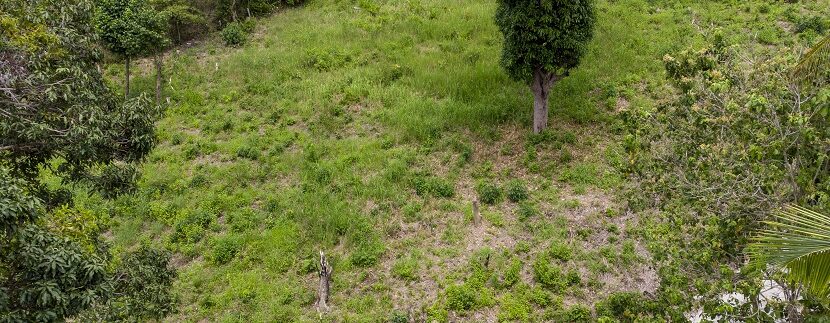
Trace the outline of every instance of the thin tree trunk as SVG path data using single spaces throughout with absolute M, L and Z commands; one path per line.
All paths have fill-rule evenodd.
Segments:
M 125 98 L 129 98 L 130 90 L 130 58 L 131 57 L 127 56 L 125 62 L 125 72 L 126 76 L 125 83 Z
M 480 224 L 480 214 L 479 203 L 478 198 L 474 197 L 472 204 L 473 216 L 473 222 L 476 226 Z
M 328 311 L 328 302 L 330 290 L 330 284 L 332 269 L 325 256 L 321 250 L 320 252 L 320 267 L 319 276 L 320 278 L 318 294 L 318 311 L 324 312 Z
M 162 62 L 162 53 L 157 53 L 155 57 L 156 73 L 157 71 L 156 80 L 156 105 L 161 105 L 161 97 L 163 78 L 162 73 L 163 69 Z

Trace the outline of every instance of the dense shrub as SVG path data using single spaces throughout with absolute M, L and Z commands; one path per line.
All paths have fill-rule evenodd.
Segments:
M 522 181 L 518 180 L 509 181 L 505 187 L 506 195 L 509 200 L 513 202 L 519 202 L 524 200 L 528 198 L 529 194 L 527 189 L 525 185 Z
M 446 294 L 447 300 L 446 305 L 448 309 L 459 311 L 473 309 L 476 304 L 478 291 L 465 284 L 461 285 L 453 285 L 447 288 Z
M 214 264 L 218 265 L 222 265 L 227 263 L 231 261 L 236 255 L 241 248 L 241 244 L 239 240 L 234 237 L 226 237 L 215 240 L 213 244 L 210 256 L 210 261 Z
M 248 34 L 240 23 L 234 22 L 224 27 L 221 32 L 221 35 L 226 44 L 226 45 L 235 47 L 243 45 L 246 42 Z
M 638 292 L 616 292 L 611 294 L 605 299 L 595 304 L 595 309 L 597 316 L 603 316 L 629 322 L 648 315 L 649 308 L 651 302 Z
M 743 252 L 751 234 L 778 208 L 788 203 L 807 205 L 824 212 L 830 211 L 830 180 L 828 146 L 830 139 L 830 91 L 821 77 L 807 87 L 791 83 L 789 68 L 795 64 L 795 58 L 787 52 L 778 53 L 764 46 L 749 57 L 734 47 L 725 46 L 721 37 L 715 37 L 713 46 L 703 50 L 688 51 L 664 57 L 667 74 L 677 90 L 676 98 L 654 109 L 631 108 L 621 114 L 627 128 L 623 143 L 630 157 L 626 167 L 636 180 L 629 191 L 630 205 L 636 210 L 650 208 L 660 213 L 653 227 L 647 228 L 650 239 L 656 239 L 651 248 L 657 261 L 666 261 L 660 271 L 664 301 L 685 305 L 692 301 L 671 295 L 700 295 L 705 305 L 718 309 L 720 293 L 738 292 L 750 298 L 757 295 L 763 268 L 746 265 Z M 760 312 L 751 301 L 740 309 L 719 309 L 718 315 L 740 315 L 733 312 Z M 678 245 L 677 251 L 664 247 L 667 241 Z
M 140 175 L 137 169 L 132 164 L 115 163 L 103 166 L 100 174 L 90 176 L 90 180 L 94 188 L 103 196 L 109 198 L 114 198 L 123 194 L 129 194 L 135 191 L 136 187 L 136 182 Z
M 502 192 L 501 188 L 497 186 L 497 184 L 485 180 L 481 180 L 476 187 L 476 191 L 478 195 L 479 200 L 483 203 L 492 205 L 497 203 L 502 200 Z
M 544 287 L 554 291 L 562 291 L 567 285 L 567 278 L 563 275 L 562 270 L 558 265 L 552 263 L 544 257 L 540 257 L 533 263 L 533 272 L 535 280 Z
M 418 195 L 423 196 L 430 196 L 448 198 L 454 196 L 455 192 L 454 185 L 448 181 L 448 180 L 433 176 L 417 176 L 412 179 L 411 183 Z

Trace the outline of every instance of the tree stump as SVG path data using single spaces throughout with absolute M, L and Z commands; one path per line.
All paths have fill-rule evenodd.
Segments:
M 481 220 L 479 205 L 479 202 L 477 198 L 474 198 L 472 204 L 473 217 L 473 221 L 476 226 L 480 224 Z
M 325 256 L 321 250 L 320 252 L 320 269 L 318 274 L 320 278 L 318 294 L 318 311 L 324 312 L 328 312 L 328 303 L 330 288 L 330 284 L 332 269 Z

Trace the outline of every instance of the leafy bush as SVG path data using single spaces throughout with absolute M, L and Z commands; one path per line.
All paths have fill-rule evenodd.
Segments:
M 259 150 L 253 147 L 249 146 L 242 146 L 237 149 L 236 153 L 238 157 L 252 160 L 256 160 L 260 158 L 261 154 Z
M 525 201 L 519 204 L 517 213 L 519 221 L 524 221 L 530 218 L 537 216 L 539 212 L 538 208 L 533 204 L 527 201 Z
M 223 237 L 214 241 L 211 252 L 210 257 L 210 261 L 214 264 L 218 265 L 222 265 L 226 264 L 232 260 L 237 254 L 241 247 L 241 243 L 237 238 L 233 237 Z
M 558 242 L 553 242 L 547 250 L 547 255 L 552 258 L 558 260 L 567 261 L 572 258 L 572 249 L 565 243 L 556 241 Z
M 634 321 L 647 313 L 650 305 L 650 301 L 646 299 L 643 295 L 637 292 L 616 292 L 611 294 L 605 299 L 595 304 L 595 311 L 598 316 L 604 316 L 618 319 L 624 321 Z
M 243 45 L 246 41 L 248 36 L 248 32 L 246 32 L 244 27 L 241 23 L 234 22 L 225 26 L 221 31 L 221 35 L 227 46 L 237 47 Z
M 511 201 L 516 203 L 527 199 L 529 195 L 528 191 L 526 187 L 522 181 L 518 180 L 513 180 L 508 182 L 505 188 L 507 198 Z
M 563 314 L 561 318 L 563 322 L 571 322 L 575 323 L 580 322 L 590 322 L 592 318 L 591 309 L 584 305 L 578 304 L 572 306 L 567 310 Z
M 664 60 L 669 77 L 677 91 L 676 98 L 655 109 L 630 109 L 621 114 L 625 124 L 624 147 L 631 158 L 625 167 L 638 181 L 628 189 L 629 205 L 636 211 L 649 208 L 656 211 L 661 220 L 653 222 L 650 231 L 656 240 L 649 245 L 657 261 L 666 261 L 659 270 L 662 280 L 661 289 L 667 290 L 660 300 L 678 303 L 682 300 L 672 296 L 690 292 L 700 296 L 704 306 L 719 307 L 722 293 L 739 292 L 750 299 L 757 296 L 763 268 L 745 264 L 744 249 L 751 233 L 779 207 L 788 203 L 812 206 L 819 211 L 830 210 L 830 173 L 826 172 L 830 158 L 828 154 L 830 97 L 825 78 L 806 86 L 794 84 L 789 71 L 796 61 L 792 55 L 783 55 L 764 47 L 750 59 L 737 47 L 726 47 L 721 37 L 715 37 L 714 45 L 704 50 L 686 51 L 675 57 L 667 55 Z M 731 318 L 758 311 L 747 306 L 733 311 L 746 311 L 741 314 L 718 312 Z M 666 243 L 677 244 L 679 250 L 664 247 Z M 736 273 L 729 267 L 742 269 Z M 689 272 L 690 267 L 702 269 Z
M 392 274 L 395 276 L 408 281 L 412 281 L 417 280 L 418 260 L 414 258 L 411 257 L 407 258 L 402 258 L 397 260 L 393 266 L 392 270 Z
M 417 194 L 421 196 L 430 196 L 446 198 L 452 197 L 455 193 L 454 185 L 445 179 L 440 178 L 433 176 L 416 176 L 411 182 Z
M 539 257 L 533 264 L 534 279 L 544 287 L 554 291 L 563 291 L 567 286 L 567 282 L 566 278 L 563 274 L 561 268 L 557 265 L 552 263 L 544 257 Z
M 170 238 L 173 243 L 178 242 L 191 243 L 199 241 L 204 236 L 204 231 L 212 222 L 215 217 L 211 214 L 202 210 L 196 210 L 196 211 L 184 213 L 184 215 L 174 224 L 174 231 Z
M 447 288 L 446 294 L 447 300 L 446 307 L 451 310 L 461 311 L 473 309 L 476 305 L 478 292 L 466 284 L 459 285 L 453 285 Z
M 501 201 L 502 197 L 502 190 L 494 183 L 483 180 L 478 183 L 476 187 L 476 191 L 478 195 L 479 199 L 482 203 L 493 205 Z

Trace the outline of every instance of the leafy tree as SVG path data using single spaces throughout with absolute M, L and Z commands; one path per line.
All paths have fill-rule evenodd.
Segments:
M 167 27 L 162 15 L 151 7 L 146 0 L 99 0 L 97 14 L 97 27 L 104 45 L 107 49 L 124 57 L 125 61 L 125 95 L 129 97 L 130 87 L 130 60 L 135 57 L 150 54 L 157 54 L 166 47 L 168 40 L 166 36 Z M 157 67 L 161 66 L 157 62 Z
M 159 112 L 142 97 L 121 102 L 106 85 L 96 66 L 100 58 L 92 22 L 93 4 L 87 0 L 32 0 L 28 1 L 0 1 L 0 139 L 0 322 L 33 322 L 62 321 L 83 311 L 94 303 L 106 299 L 111 291 L 111 276 L 107 269 L 108 253 L 98 239 L 100 227 L 92 223 L 75 223 L 84 216 L 67 215 L 67 207 L 54 210 L 40 202 L 50 200 L 53 195 L 39 180 L 40 169 L 47 168 L 67 181 L 84 180 L 103 165 L 141 160 L 155 143 L 153 123 Z
M 183 42 L 182 29 L 186 26 L 194 26 L 203 25 L 206 23 L 204 15 L 198 9 L 193 6 L 186 0 L 151 0 L 152 7 L 159 11 L 162 20 L 168 24 L 168 34 L 171 39 L 174 39 L 176 44 L 180 44 Z
M 550 89 L 555 83 L 568 75 L 569 70 L 577 66 L 586 50 L 588 41 L 592 38 L 596 18 L 592 0 L 500 0 L 496 14 L 496 22 L 504 38 L 504 44 L 501 63 L 511 78 L 528 83 L 534 96 L 534 132 L 539 133 L 547 126 L 548 112 L 548 100 Z
M 175 303 L 175 297 L 169 290 L 177 275 L 175 269 L 170 266 L 171 253 L 146 246 L 141 246 L 140 248 L 124 255 L 113 276 L 112 287 L 113 293 L 106 303 L 101 304 L 85 315 L 83 319 L 109 322 L 118 321 L 138 321 L 158 320 L 164 317 L 172 311 Z
M 106 293 L 106 260 L 96 254 L 83 251 L 77 242 L 49 231 L 35 222 L 43 216 L 43 210 L 38 200 L 26 191 L 24 181 L 11 177 L 7 169 L 0 169 L 0 233 L 0 321 L 9 322 L 46 322 L 57 321 L 78 314 Z

